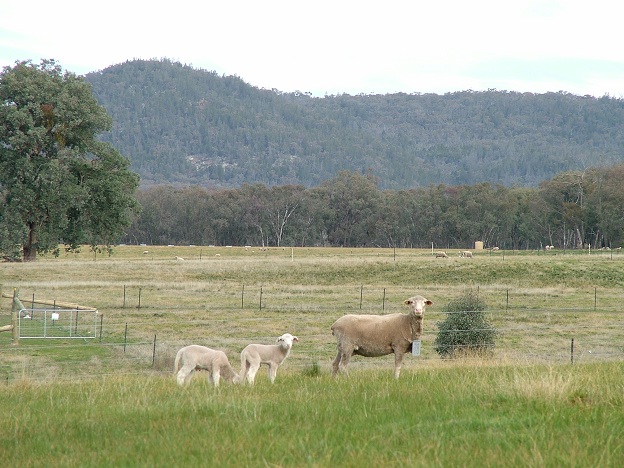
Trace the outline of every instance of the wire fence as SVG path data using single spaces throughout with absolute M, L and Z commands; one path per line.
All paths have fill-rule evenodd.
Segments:
M 300 337 L 284 366 L 288 372 L 305 372 L 309 367 L 318 366 L 325 372 L 329 371 L 336 352 L 336 342 L 329 328 L 338 315 L 324 311 L 302 311 L 295 309 L 265 310 L 252 316 L 239 317 L 231 310 L 219 311 L 187 310 L 184 318 L 169 316 L 161 311 L 127 317 L 99 315 L 96 324 L 88 320 L 88 335 L 79 340 L 38 338 L 20 340 L 19 346 L 12 345 L 8 333 L 0 333 L 0 382 L 73 380 L 147 373 L 172 374 L 175 354 L 183 345 L 198 344 L 225 351 L 234 367 L 238 367 L 239 353 L 249 343 L 272 343 L 285 331 Z M 512 310 L 503 308 L 483 311 L 485 320 L 496 331 L 493 348 L 486 354 L 462 352 L 462 348 L 469 349 L 470 344 L 456 344 L 462 361 L 520 364 L 531 363 L 570 364 L 624 360 L 624 313 L 617 310 L 585 309 L 552 309 Z M 423 366 L 434 366 L 447 360 L 436 351 L 436 341 L 443 333 L 466 334 L 487 330 L 473 329 L 468 330 L 456 329 L 440 331 L 439 326 L 450 314 L 427 309 L 423 327 L 421 352 L 418 357 L 406 357 L 404 367 L 416 370 Z M 352 358 L 351 369 L 393 368 L 393 355 L 379 358 Z

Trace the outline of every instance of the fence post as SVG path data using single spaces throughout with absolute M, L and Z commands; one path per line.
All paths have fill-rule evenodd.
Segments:
M 24 307 L 19 298 L 19 290 L 16 288 L 14 288 L 13 296 L 12 309 L 12 323 L 13 327 L 12 332 L 12 345 L 19 345 L 19 326 L 18 315 Z
M 241 300 L 241 309 L 244 309 L 244 284 L 242 285 Z
M 571 356 L 571 365 L 575 364 L 574 363 L 574 338 L 572 338 L 571 341 L 571 346 L 570 350 Z
M 123 303 L 122 308 L 125 308 L 126 304 L 126 286 L 124 283 L 123 288 Z
M 101 314 L 100 317 L 100 329 L 99 336 L 100 342 L 102 339 L 103 321 L 103 314 Z
M 384 288 L 383 291 L 382 309 L 383 310 L 385 310 L 385 304 L 386 292 L 386 288 Z
M 123 346 L 124 353 L 126 352 L 127 334 L 128 326 L 127 321 L 125 325 L 124 342 L 124 348 Z
M 261 285 L 260 292 L 260 297 L 259 306 L 259 310 L 262 310 L 262 300 L 263 292 L 263 288 Z
M 363 295 L 363 285 L 361 285 L 360 296 L 360 310 L 362 309 Z
M 141 307 L 141 292 L 142 288 L 140 286 L 138 296 L 138 304 L 137 308 L 140 309 Z
M 153 354 L 152 367 L 154 367 L 155 363 L 156 345 L 156 333 L 154 336 L 153 350 Z

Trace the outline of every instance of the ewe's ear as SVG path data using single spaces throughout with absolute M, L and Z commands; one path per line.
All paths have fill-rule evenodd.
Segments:
M 414 302 L 409 299 L 405 300 L 404 303 L 405 305 L 409 305 L 413 303 Z
M 433 305 L 433 302 L 429 300 L 428 300 L 424 303 L 429 306 Z

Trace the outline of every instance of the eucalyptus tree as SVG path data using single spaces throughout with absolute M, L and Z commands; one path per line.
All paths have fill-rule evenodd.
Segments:
M 63 70 L 54 60 L 43 60 L 38 66 L 28 61 L 17 62 L 13 67 L 5 66 L 0 76 L 0 235 L 0 248 L 7 256 L 14 256 L 21 248 L 23 261 L 35 260 L 38 252 L 58 251 L 60 242 L 66 244 L 69 249 L 76 249 L 82 244 L 89 244 L 95 250 L 102 244 L 108 248 L 120 238 L 138 207 L 134 195 L 138 182 L 138 176 L 129 170 L 129 161 L 110 145 L 96 139 L 97 135 L 110 129 L 112 122 L 106 111 L 93 96 L 90 85 L 81 77 Z

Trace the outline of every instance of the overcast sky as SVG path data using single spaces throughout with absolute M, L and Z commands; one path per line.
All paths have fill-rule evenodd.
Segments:
M 580 95 L 624 97 L 624 2 L 561 0 L 462 0 L 412 1 L 290 0 L 151 1 L 121 0 L 90 2 L 83 0 L 0 0 L 0 67 L 13 66 L 16 60 L 54 58 L 65 69 L 81 75 L 136 58 L 165 58 L 226 75 L 236 75 L 253 86 L 287 92 L 300 91 L 320 96 L 344 93 L 443 93 L 456 91 L 492 89 L 538 93 L 564 91 Z

